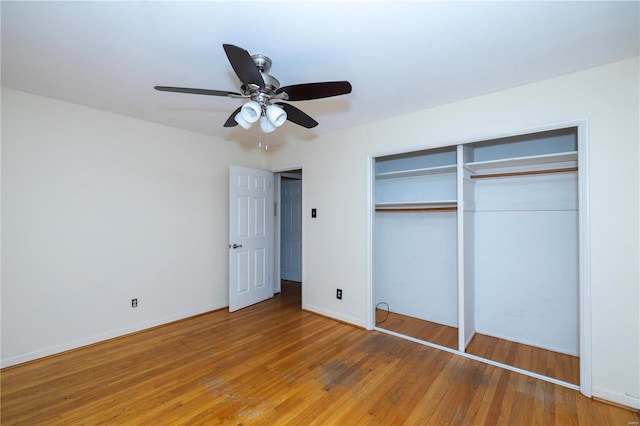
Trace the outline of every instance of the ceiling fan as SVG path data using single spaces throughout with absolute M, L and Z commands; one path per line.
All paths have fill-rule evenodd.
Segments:
M 251 100 L 235 110 L 224 124 L 224 127 L 232 127 L 239 124 L 247 130 L 253 123 L 259 120 L 262 131 L 266 133 L 273 131 L 287 120 L 306 128 L 312 128 L 318 125 L 317 121 L 299 109 L 287 103 L 274 101 L 303 101 L 342 95 L 350 93 L 353 88 L 348 81 L 336 81 L 299 84 L 281 87 L 277 79 L 268 74 L 272 64 L 271 59 L 261 54 L 250 55 L 245 49 L 229 44 L 222 45 L 234 71 L 242 83 L 240 89 L 241 93 L 217 90 L 161 86 L 155 86 L 155 90 L 173 92 L 217 96 L 224 96 L 234 98 L 247 98 Z

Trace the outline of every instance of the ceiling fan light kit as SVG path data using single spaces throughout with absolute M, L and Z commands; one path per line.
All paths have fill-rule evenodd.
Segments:
M 287 119 L 287 115 L 285 111 L 281 107 L 274 105 L 269 105 L 266 110 L 266 116 L 269 122 L 276 127 L 280 127 Z
M 273 132 L 276 128 L 267 118 L 263 116 L 260 121 L 260 128 L 263 133 L 269 133 Z
M 262 106 L 255 101 L 249 101 L 241 107 L 241 111 L 238 115 L 245 121 L 250 125 L 255 122 L 261 117 L 262 113 Z
M 245 129 L 249 129 L 253 123 L 249 122 L 242 116 L 241 112 L 238 112 L 234 117 L 235 122 Z
M 229 44 L 222 44 L 232 68 L 241 82 L 241 93 L 226 91 L 206 89 L 198 89 L 164 86 L 155 86 L 155 90 L 172 92 L 216 96 L 222 96 L 241 99 L 246 98 L 251 100 L 234 111 L 224 124 L 224 128 L 239 125 L 245 129 L 249 129 L 252 124 L 260 120 L 260 128 L 263 133 L 273 132 L 287 120 L 306 128 L 313 128 L 319 123 L 299 109 L 287 103 L 279 102 L 272 104 L 272 100 L 283 101 L 296 101 L 318 99 L 351 93 L 352 87 L 348 81 L 337 81 L 300 84 L 282 87 L 276 78 L 268 74 L 271 68 L 272 62 L 270 58 L 260 54 L 250 55 L 245 49 Z M 260 140 L 259 147 L 262 145 Z

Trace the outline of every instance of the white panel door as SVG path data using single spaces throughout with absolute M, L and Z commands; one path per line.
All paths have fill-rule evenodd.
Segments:
M 234 311 L 267 299 L 273 296 L 273 191 L 273 174 L 267 171 L 234 166 L 230 166 L 229 233 L 229 311 Z
M 298 179 L 292 179 L 282 178 L 281 183 L 281 279 L 299 282 L 302 280 L 301 261 L 302 249 L 301 245 L 302 231 L 301 220 L 302 222 L 302 181 Z

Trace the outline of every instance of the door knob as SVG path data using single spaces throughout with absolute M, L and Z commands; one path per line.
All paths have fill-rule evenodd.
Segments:
M 232 246 L 233 249 L 242 248 L 242 246 L 243 245 L 239 244 L 234 243 Z

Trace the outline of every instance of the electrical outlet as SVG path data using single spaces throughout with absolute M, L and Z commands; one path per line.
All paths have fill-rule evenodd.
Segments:
M 342 299 L 342 289 L 337 289 L 336 292 L 336 298 L 340 300 Z
M 139 299 L 135 298 L 131 300 L 131 306 L 132 308 L 136 308 L 138 305 L 138 300 Z

